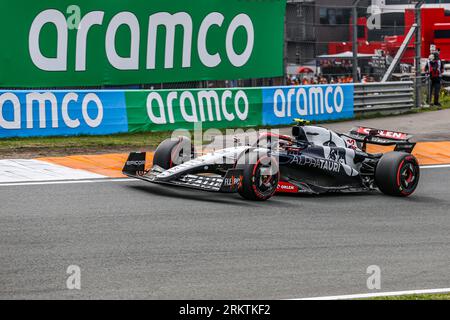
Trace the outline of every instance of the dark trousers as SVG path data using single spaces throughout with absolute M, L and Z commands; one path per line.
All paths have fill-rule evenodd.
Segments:
M 430 90 L 429 101 L 428 101 L 431 105 L 431 100 L 433 96 L 434 99 L 434 104 L 437 105 L 439 104 L 440 93 L 441 87 L 441 79 L 430 79 Z

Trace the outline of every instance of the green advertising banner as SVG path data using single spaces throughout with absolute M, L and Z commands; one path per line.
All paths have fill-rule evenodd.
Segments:
M 215 128 L 231 128 L 257 126 L 262 125 L 262 88 L 250 89 L 176 90 L 141 91 L 125 91 L 125 97 L 128 120 L 128 132 L 167 131 L 181 129 L 194 130 L 194 124 L 201 122 L 204 129 Z
M 286 0 L 125 0 L 23 0 L 19 1 L 1 0 L 0 5 L 0 25 L 2 32 L 2 48 L 0 52 L 0 87 L 47 87 L 124 85 L 206 80 L 223 80 L 283 76 L 283 38 Z

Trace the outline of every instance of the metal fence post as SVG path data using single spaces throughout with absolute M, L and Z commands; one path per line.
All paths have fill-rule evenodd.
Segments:
M 416 66 L 415 75 L 415 107 L 419 109 L 422 105 L 422 94 L 421 90 L 422 80 L 421 64 L 422 46 L 422 29 L 421 8 L 424 1 L 418 1 L 415 7 L 415 18 L 417 26 L 416 33 L 416 44 L 415 42 L 416 49 L 416 53 L 415 62 Z
M 358 71 L 358 6 L 361 0 L 355 0 L 353 3 L 352 13 L 353 19 L 352 17 L 353 27 L 353 42 L 352 46 L 353 52 L 353 79 L 354 83 L 358 83 L 359 82 Z

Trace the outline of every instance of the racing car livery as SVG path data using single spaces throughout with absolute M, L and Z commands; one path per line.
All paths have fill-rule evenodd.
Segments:
M 277 193 L 316 194 L 335 192 L 364 192 L 377 189 L 388 195 L 404 197 L 409 196 L 416 190 L 419 181 L 420 171 L 417 159 L 411 154 L 415 146 L 408 134 L 362 127 L 355 128 L 346 134 L 339 134 L 323 127 L 306 125 L 304 121 L 298 120 L 298 124 L 292 128 L 292 136 L 269 134 L 261 135 L 255 145 L 242 145 L 213 152 L 195 157 L 190 139 L 183 137 L 167 140 L 161 143 L 154 154 L 153 167 L 146 171 L 146 152 L 131 153 L 123 169 L 124 175 L 153 183 L 184 187 L 206 191 L 229 193 L 238 193 L 247 200 L 264 201 L 269 199 Z M 395 146 L 395 151 L 383 154 L 372 154 L 367 152 L 367 144 Z

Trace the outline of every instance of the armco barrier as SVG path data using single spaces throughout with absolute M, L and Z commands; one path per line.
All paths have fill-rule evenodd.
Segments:
M 285 125 L 290 125 L 295 117 L 316 121 L 321 121 L 353 118 L 355 112 L 371 112 L 379 110 L 398 110 L 412 107 L 412 82 L 397 83 L 357 85 L 348 84 L 284 87 L 182 90 L 159 90 L 145 91 L 139 90 L 117 91 L 113 90 L 93 91 L 0 91 L 0 138 L 15 137 L 93 135 L 100 135 L 131 132 L 145 132 L 168 131 L 178 129 L 194 129 L 194 123 L 202 122 L 203 129 L 214 128 L 228 128 Z
M 379 83 L 355 84 L 354 99 L 355 112 L 362 113 L 371 112 L 398 111 L 414 108 L 414 93 L 413 82 L 407 81 L 402 82 L 391 82 Z

